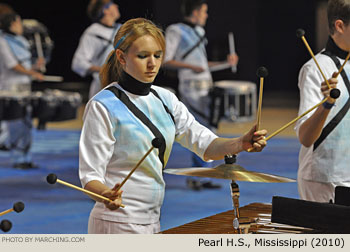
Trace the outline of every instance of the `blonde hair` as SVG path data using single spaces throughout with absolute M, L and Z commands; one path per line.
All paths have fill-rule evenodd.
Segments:
M 129 20 L 122 25 L 118 31 L 114 39 L 114 48 L 117 44 L 117 48 L 109 53 L 107 59 L 100 72 L 100 78 L 102 87 L 105 87 L 109 84 L 116 81 L 120 81 L 122 75 L 123 69 L 121 64 L 116 56 L 116 49 L 119 49 L 125 53 L 126 53 L 131 46 L 134 41 L 143 36 L 148 35 L 152 37 L 157 41 L 160 46 L 162 50 L 164 56 L 165 50 L 165 41 L 163 33 L 161 29 L 155 25 L 152 21 L 142 18 L 137 18 Z

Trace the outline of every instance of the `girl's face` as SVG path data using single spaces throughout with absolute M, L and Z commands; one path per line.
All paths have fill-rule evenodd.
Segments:
M 121 57 L 117 56 L 120 62 L 123 66 L 124 71 L 139 81 L 145 83 L 149 83 L 153 82 L 158 73 L 160 67 L 162 62 L 163 52 L 161 47 L 157 41 L 153 37 L 149 35 L 144 36 L 140 37 L 134 41 L 128 50 L 127 53 L 123 53 L 119 49 L 119 53 L 122 53 Z

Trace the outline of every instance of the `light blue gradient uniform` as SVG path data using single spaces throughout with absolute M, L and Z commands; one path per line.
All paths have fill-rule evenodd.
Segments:
M 79 163 L 80 167 L 80 178 L 83 186 L 93 180 L 97 180 L 111 188 L 117 183 L 121 183 L 135 165 L 150 148 L 155 135 L 117 98 L 110 90 L 102 90 L 87 104 L 80 143 Z M 122 198 L 125 208 L 110 212 L 102 203 L 97 203 L 90 215 L 99 219 L 118 222 L 144 224 L 155 223 L 159 221 L 160 211 L 164 196 L 165 184 L 162 173 L 163 166 L 158 156 L 158 149 L 154 149 L 124 185 Z M 164 136 L 166 143 L 166 149 L 164 157 L 165 164 L 167 163 L 174 141 L 193 151 L 202 158 L 207 147 L 217 136 L 196 121 L 184 105 L 178 100 L 174 94 L 163 88 L 152 86 L 174 117 L 175 125 L 170 116 L 165 110 L 161 101 L 151 93 L 144 96 L 135 95 L 124 91 L 132 102 L 145 114 Z M 117 88 L 122 89 L 119 85 L 114 84 Z

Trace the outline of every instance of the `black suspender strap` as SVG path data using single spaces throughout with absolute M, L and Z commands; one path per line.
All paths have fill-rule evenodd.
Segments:
M 197 36 L 198 36 L 199 40 L 198 42 L 184 53 L 184 55 L 182 55 L 181 60 L 183 60 L 194 50 L 206 39 L 205 35 L 201 36 L 196 30 L 195 28 L 188 24 L 184 23 L 186 25 L 192 28 L 192 29 Z M 204 53 L 206 53 L 205 50 Z
M 112 92 L 113 92 L 118 99 L 125 104 L 128 109 L 147 127 L 151 130 L 155 137 L 159 138 L 161 141 L 161 146 L 159 150 L 158 156 L 162 164 L 164 170 L 164 157 L 166 146 L 165 138 L 162 134 L 158 129 L 142 111 L 137 108 L 135 104 L 132 103 L 127 95 L 121 90 L 113 86 L 110 87 L 106 89 Z
M 158 94 L 155 90 L 151 88 L 150 90 L 162 103 L 165 110 L 170 116 L 175 126 L 175 121 L 174 117 L 168 108 Z
M 324 127 L 320 136 L 316 141 L 314 144 L 313 150 L 315 151 L 316 149 L 323 141 L 334 129 L 341 121 L 344 117 L 348 111 L 350 107 L 350 98 L 349 98 L 343 107 L 329 123 Z M 330 52 L 329 51 L 325 51 L 321 53 L 328 56 L 334 61 L 334 62 L 339 70 L 341 66 L 340 62 L 337 57 Z M 350 95 L 350 83 L 348 78 L 344 70 L 340 73 L 343 79 L 347 89 Z
M 186 52 L 181 58 L 181 60 L 183 60 L 194 50 L 199 46 L 200 46 L 200 45 L 205 38 L 205 36 L 201 36 L 203 37 L 200 37 L 199 41 L 187 51 Z
M 110 45 L 114 46 L 113 45 L 114 38 L 115 34 L 115 31 L 122 25 L 118 24 L 114 27 L 112 34 L 112 37 L 109 39 L 107 39 L 99 35 L 93 35 L 96 37 L 101 40 L 103 40 L 109 43 L 103 48 L 102 49 L 98 54 L 97 57 L 97 59 L 100 59 L 103 54 L 109 46 Z

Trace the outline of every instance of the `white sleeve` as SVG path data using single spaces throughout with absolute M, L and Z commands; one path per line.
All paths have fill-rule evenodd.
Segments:
M 20 63 L 18 61 L 17 59 L 12 52 L 11 49 L 5 39 L 1 38 L 0 41 L 0 58 L 3 62 L 5 66 L 7 69 L 11 69 Z
M 164 58 L 164 63 L 166 63 L 168 61 L 173 60 L 175 59 L 175 55 L 179 44 L 180 43 L 181 35 L 178 30 L 174 27 L 171 26 L 167 28 L 165 34 L 166 46 L 166 50 Z
M 300 90 L 300 100 L 298 116 L 302 114 L 317 104 L 324 99 L 323 95 L 321 91 L 321 84 L 323 80 L 322 76 L 318 69 L 314 66 L 309 64 L 303 66 L 299 74 L 299 81 L 298 85 Z M 294 129 L 298 136 L 300 126 L 309 118 L 310 118 L 316 109 L 315 109 L 309 113 L 298 120 Z
M 89 182 L 93 180 L 97 180 L 105 184 L 104 177 L 105 179 L 106 168 L 113 154 L 114 146 L 116 140 L 113 135 L 113 127 L 107 110 L 102 104 L 93 100 L 88 103 L 84 116 L 84 122 L 81 134 L 79 146 L 79 175 L 83 188 Z
M 95 51 L 97 50 L 96 46 L 99 42 L 95 37 L 90 34 L 86 32 L 84 32 L 80 39 L 78 47 L 74 54 L 71 67 L 73 71 L 83 77 L 85 77 L 86 76 L 89 69 L 93 64 L 92 61 L 96 52 Z
M 210 130 L 195 120 L 194 116 L 190 113 L 185 105 L 177 99 L 175 95 L 173 95 L 173 102 L 174 106 L 173 115 L 175 120 L 176 128 L 176 136 L 175 140 L 179 143 L 184 147 L 190 150 L 195 153 L 204 160 L 204 154 L 207 148 L 214 139 L 219 137 Z

